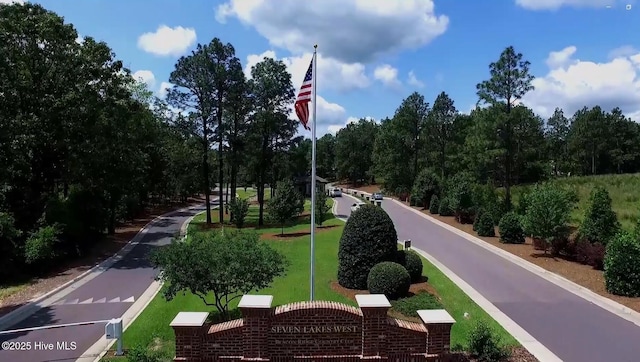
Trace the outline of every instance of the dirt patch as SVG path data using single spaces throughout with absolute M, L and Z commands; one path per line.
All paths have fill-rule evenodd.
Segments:
M 270 233 L 265 233 L 261 235 L 261 240 L 278 241 L 284 241 L 304 236 L 310 235 L 310 228 L 309 230 L 292 232 L 286 232 L 282 235 L 280 232 Z M 330 230 L 338 227 L 340 225 L 327 225 L 323 226 L 319 226 L 315 228 L 317 232 L 322 232 Z
M 355 296 L 359 294 L 369 294 L 369 290 L 359 290 L 346 288 L 342 286 L 336 281 L 332 281 L 330 285 L 332 290 L 342 295 L 351 300 L 356 301 Z M 432 286 L 428 284 L 428 281 L 426 277 L 423 277 L 423 280 L 420 282 L 412 284 L 409 291 L 410 295 L 408 296 L 414 295 L 421 292 L 427 292 L 433 295 L 439 300 L 441 300 L 437 292 Z
M 534 249 L 532 239 L 526 238 L 525 244 L 504 244 L 499 241 L 498 231 L 496 227 L 496 237 L 480 237 L 473 230 L 473 226 L 469 224 L 460 224 L 452 217 L 445 217 L 430 214 L 428 210 L 423 210 L 419 207 L 412 207 L 415 209 L 440 221 L 476 237 L 492 245 L 508 252 L 545 269 L 568 279 L 600 295 L 615 301 L 640 313 L 640 298 L 633 298 L 618 296 L 608 293 L 605 288 L 605 283 L 603 271 L 597 270 L 590 266 L 581 264 L 561 257 L 554 257 L 550 255 L 545 255 L 544 252 Z M 405 201 L 404 205 L 409 205 Z
M 506 362 L 538 362 L 540 361 L 536 358 L 523 347 L 515 347 L 511 349 L 511 357 Z M 454 362 L 478 362 L 478 360 L 471 357 L 468 353 L 464 352 L 453 352 L 450 357 L 447 361 Z
M 118 226 L 114 235 L 108 236 L 96 243 L 86 256 L 66 263 L 59 268 L 44 276 L 32 279 L 27 286 L 12 294 L 0 300 L 0 316 L 7 314 L 32 300 L 64 284 L 77 277 L 99 263 L 112 256 L 123 247 L 148 223 L 155 218 L 170 211 L 203 203 L 205 198 L 189 198 L 188 203 L 178 203 L 150 208 L 134 220 Z

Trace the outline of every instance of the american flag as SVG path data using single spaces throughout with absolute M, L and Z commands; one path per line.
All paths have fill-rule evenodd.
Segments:
M 310 130 L 309 124 L 309 103 L 311 100 L 312 95 L 313 79 L 313 57 L 307 71 L 300 90 L 297 97 L 295 104 L 295 108 L 296 114 L 301 123 L 306 130 Z

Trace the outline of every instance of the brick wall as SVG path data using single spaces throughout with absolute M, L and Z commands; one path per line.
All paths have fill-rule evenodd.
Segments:
M 205 324 L 200 327 L 173 326 L 176 337 L 176 361 L 187 362 L 204 362 L 260 360 L 274 362 L 297 361 L 306 362 L 357 361 L 446 362 L 449 349 L 451 324 L 420 324 L 395 319 L 387 316 L 388 307 L 366 308 L 357 308 L 334 302 L 313 301 L 294 303 L 274 308 L 242 308 L 243 319 L 213 325 Z

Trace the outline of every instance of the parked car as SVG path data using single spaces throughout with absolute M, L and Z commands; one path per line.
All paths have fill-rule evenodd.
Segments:
M 358 210 L 358 209 L 364 205 L 367 205 L 363 202 L 359 202 L 352 204 L 351 208 L 351 212 L 354 212 Z
M 342 196 L 342 192 L 341 189 L 337 188 L 332 188 L 334 189 L 331 189 L 329 194 L 331 198 L 332 197 L 340 197 Z
M 372 196 L 373 200 L 383 200 L 383 194 L 379 192 L 378 193 L 374 193 Z

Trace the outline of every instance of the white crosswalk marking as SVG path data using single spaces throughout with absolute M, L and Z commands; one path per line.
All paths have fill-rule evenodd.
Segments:
M 89 298 L 85 300 L 81 301 L 78 299 L 65 300 L 63 299 L 57 301 L 50 305 L 58 306 L 61 305 L 72 305 L 81 304 L 85 305 L 90 304 L 118 303 L 134 303 L 136 298 L 132 296 L 125 299 L 121 299 L 120 297 L 116 297 L 109 300 L 105 297 L 95 300 L 93 298 Z
M 80 304 L 91 304 L 93 302 L 93 298 L 90 298 L 86 300 L 79 303 Z
M 120 302 L 120 298 L 118 297 L 115 298 L 108 301 L 110 302 L 107 303 L 115 303 Z

